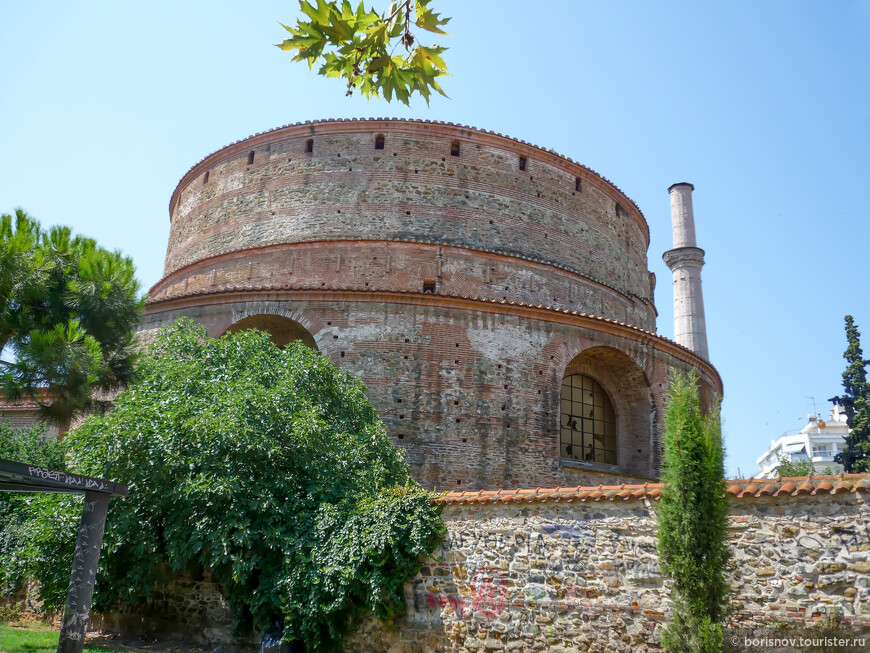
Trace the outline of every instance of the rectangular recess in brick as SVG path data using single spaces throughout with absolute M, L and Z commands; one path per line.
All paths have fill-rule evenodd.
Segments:
M 423 281 L 423 293 L 430 293 L 434 294 L 436 289 L 436 281 L 428 279 Z
M 519 170 L 521 171 L 525 171 L 527 167 L 527 158 L 520 155 L 519 160 Z
M 582 181 L 579 177 L 575 177 L 575 191 L 578 192 L 582 192 Z
M 451 144 L 451 156 L 460 156 L 460 143 L 458 140 L 454 140 Z
M 305 152 L 308 153 L 313 153 L 313 139 L 309 139 L 306 141 L 306 145 Z
M 254 159 L 255 153 L 254 151 L 251 151 L 248 156 L 248 165 L 250 165 L 254 163 Z
M 378 150 L 382 150 L 384 149 L 385 141 L 384 135 L 380 134 L 379 133 L 376 137 L 375 142 L 375 149 Z
M 206 171 L 204 175 L 203 182 L 205 184 L 207 184 L 209 180 L 209 171 Z

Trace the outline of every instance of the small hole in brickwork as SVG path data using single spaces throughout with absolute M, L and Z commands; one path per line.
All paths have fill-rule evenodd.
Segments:
M 335 341 L 336 340 L 338 339 L 338 335 L 334 335 L 333 337 Z
M 327 325 L 331 325 L 332 324 L 330 320 L 329 322 L 328 320 Z
M 383 135 L 379 133 L 376 137 L 375 142 L 375 149 L 379 150 L 383 150 L 384 148 L 385 139 Z
M 462 443 L 466 443 L 467 442 L 467 438 L 462 438 Z
M 446 158 L 442 157 L 442 162 L 445 162 L 446 160 Z
M 541 371 L 539 371 L 539 375 L 541 375 L 544 373 Z
M 530 175 L 530 180 L 533 180 L 534 178 L 534 177 Z
M 492 224 L 490 225 L 494 224 L 494 220 L 490 219 L 489 222 L 489 224 Z
M 407 337 L 405 340 L 406 343 L 409 343 L 410 341 Z
M 540 198 L 541 196 L 540 192 L 537 192 L 537 197 Z
M 506 383 L 504 386 L 503 384 L 503 389 L 508 389 L 508 385 Z
M 400 433 L 398 434 L 397 435 L 398 439 L 402 439 L 404 438 L 404 434 Z
M 540 394 L 538 395 L 542 394 L 542 391 L 541 390 L 538 390 L 537 394 Z
M 506 426 L 506 428 L 509 428 L 507 429 L 511 428 L 511 424 L 509 423 L 507 423 Z
M 288 158 L 287 160 L 288 164 L 290 162 L 292 162 L 292 158 Z
M 461 423 L 461 418 L 456 418 L 456 423 Z
M 458 400 L 454 400 L 454 405 L 459 405 L 460 402 Z
M 406 215 L 410 215 L 411 214 L 410 210 L 406 210 Z
M 338 211 L 337 209 L 337 213 L 340 214 L 341 212 L 340 208 Z
M 506 410 L 506 408 L 507 408 L 505 404 L 504 403 L 501 407 L 501 410 Z
M 339 157 L 340 159 L 341 155 L 340 152 L 339 154 L 338 152 L 337 157 Z
M 397 156 L 397 153 L 395 152 L 393 152 L 393 156 Z
M 402 358 L 404 358 L 404 360 L 408 360 L 409 357 L 406 355 Z
M 457 484 L 461 484 L 462 482 L 461 480 L 457 480 Z
M 502 369 L 502 365 L 500 364 L 498 364 L 497 367 L 497 369 Z
M 397 403 L 402 403 L 403 400 L 401 398 L 397 398 Z
M 373 256 L 373 260 L 378 260 L 378 258 L 376 255 L 374 258 Z
M 641 453 L 641 449 L 638 449 L 637 452 L 640 453 Z
M 306 142 L 305 152 L 308 153 L 313 153 L 313 139 L 308 139 Z
M 404 419 L 405 415 L 404 414 L 400 414 L 399 417 L 399 419 Z
M 519 170 L 524 171 L 526 170 L 527 161 L 526 157 L 520 156 L 519 159 Z
M 461 362 L 458 359 L 454 361 L 455 364 L 459 364 Z
M 418 174 L 418 170 L 416 169 L 414 170 L 415 174 Z
M 368 287 L 369 286 L 369 282 L 365 282 L 365 287 Z
M 205 184 L 207 184 L 209 180 L 209 171 L 206 171 L 204 175 L 203 182 Z
M 450 152 L 451 156 L 457 156 L 457 158 L 460 154 L 460 143 L 458 140 L 454 140 L 451 144 L 451 150 Z
M 340 354 L 341 357 L 345 357 L 345 351 L 341 351 Z
M 436 286 L 436 282 L 433 280 L 425 280 L 423 284 L 423 293 L 435 293 Z
M 254 159 L 255 153 L 254 151 L 251 151 L 248 156 L 248 165 L 250 165 L 254 163 Z
M 550 358 L 552 360 L 554 360 L 554 355 L 551 355 Z
M 456 343 L 455 346 L 458 347 L 461 345 L 458 343 Z

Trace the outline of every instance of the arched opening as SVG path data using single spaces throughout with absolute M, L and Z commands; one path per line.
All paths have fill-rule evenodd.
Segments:
M 284 347 L 293 341 L 298 340 L 311 349 L 319 351 L 314 339 L 304 326 L 289 318 L 272 314 L 257 314 L 242 319 L 235 323 L 227 329 L 226 333 L 234 333 L 249 329 L 256 329 L 268 333 L 273 343 L 279 347 Z
M 655 432 L 654 423 L 655 407 L 649 384 L 643 371 L 626 353 L 611 347 L 597 346 L 586 349 L 573 358 L 565 369 L 560 390 L 559 435 L 559 454 L 563 467 L 583 467 L 615 471 L 650 478 L 655 476 L 653 451 Z
M 563 378 L 561 390 L 561 407 L 560 422 L 561 458 L 617 465 L 616 442 L 616 421 L 615 412 L 610 397 L 601 385 L 591 377 L 583 374 L 572 374 Z

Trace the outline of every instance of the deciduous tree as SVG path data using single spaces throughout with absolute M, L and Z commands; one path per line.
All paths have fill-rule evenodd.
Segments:
M 96 608 L 106 609 L 120 602 L 136 603 L 168 580 L 172 571 L 208 570 L 224 588 L 240 627 L 264 631 L 281 621 L 288 637 L 318 651 L 335 648 L 354 617 L 367 612 L 383 617 L 404 609 L 403 585 L 419 570 L 419 557 L 432 551 L 445 531 L 430 495 L 411 480 L 408 467 L 356 380 L 299 342 L 280 350 L 261 332 L 245 331 L 215 340 L 189 321 L 164 330 L 140 364 L 140 380 L 119 396 L 111 413 L 90 418 L 67 438 L 73 470 L 130 484 L 129 498 L 111 504 L 97 585 Z M 44 563 L 76 523 L 76 509 L 57 504 L 53 512 L 34 506 L 30 545 L 20 564 L 40 580 L 47 603 L 61 601 L 68 578 Z M 65 544 L 71 556 L 74 536 Z
M 285 51 L 296 51 L 292 61 L 307 61 L 310 69 L 316 63 L 320 65 L 318 75 L 346 79 L 348 96 L 357 90 L 365 97 L 382 97 L 388 101 L 395 98 L 407 105 L 413 93 L 419 93 L 428 103 L 432 90 L 445 95 L 437 80 L 448 72 L 442 55 L 446 49 L 437 45 L 422 45 L 412 31 L 413 27 L 440 35 L 447 35 L 441 28 L 451 19 L 443 18 L 429 8 L 431 0 L 404 0 L 392 2 L 385 13 L 379 14 L 372 9 L 366 10 L 362 1 L 355 10 L 348 0 L 334 1 L 316 0 L 316 7 L 305 0 L 300 0 L 301 11 L 309 20 L 300 19 L 294 27 L 282 26 L 293 35 L 276 46 Z M 405 50 L 395 54 L 400 45 Z
M 870 472 L 870 385 L 867 380 L 866 368 L 870 361 L 864 359 L 860 341 L 860 334 L 852 316 L 848 315 L 845 318 L 845 327 L 848 344 L 844 356 L 848 364 L 843 374 L 844 394 L 831 400 L 843 405 L 850 431 L 846 438 L 846 448 L 837 454 L 835 460 L 843 465 L 845 473 Z

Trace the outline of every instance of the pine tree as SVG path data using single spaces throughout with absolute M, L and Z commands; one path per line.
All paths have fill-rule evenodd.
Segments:
M 662 642 L 668 651 L 713 653 L 723 648 L 723 622 L 726 614 L 728 586 L 723 572 L 731 553 L 726 542 L 728 531 L 728 504 L 725 496 L 723 451 L 718 404 L 707 418 L 702 415 L 696 377 L 677 374 L 672 384 L 665 419 L 664 454 L 662 479 L 664 486 L 658 506 L 658 549 L 662 570 L 673 578 L 672 601 L 672 618 L 662 635 Z
M 848 345 L 844 355 L 848 365 L 843 374 L 844 395 L 831 399 L 844 407 L 850 432 L 846 437 L 846 448 L 836 455 L 835 461 L 842 464 L 846 473 L 870 472 L 870 385 L 867 380 L 866 367 L 870 361 L 863 359 L 863 353 L 860 344 L 860 334 L 851 315 L 846 315 L 845 326 Z
M 43 228 L 20 208 L 14 215 L 0 215 L 0 377 L 3 392 L 10 400 L 28 396 L 40 403 L 43 417 L 63 426 L 77 414 L 104 405 L 96 394 L 122 388 L 133 377 L 135 356 L 135 328 L 143 306 L 131 259 L 99 247 L 92 239 L 72 235 L 68 227 Z

